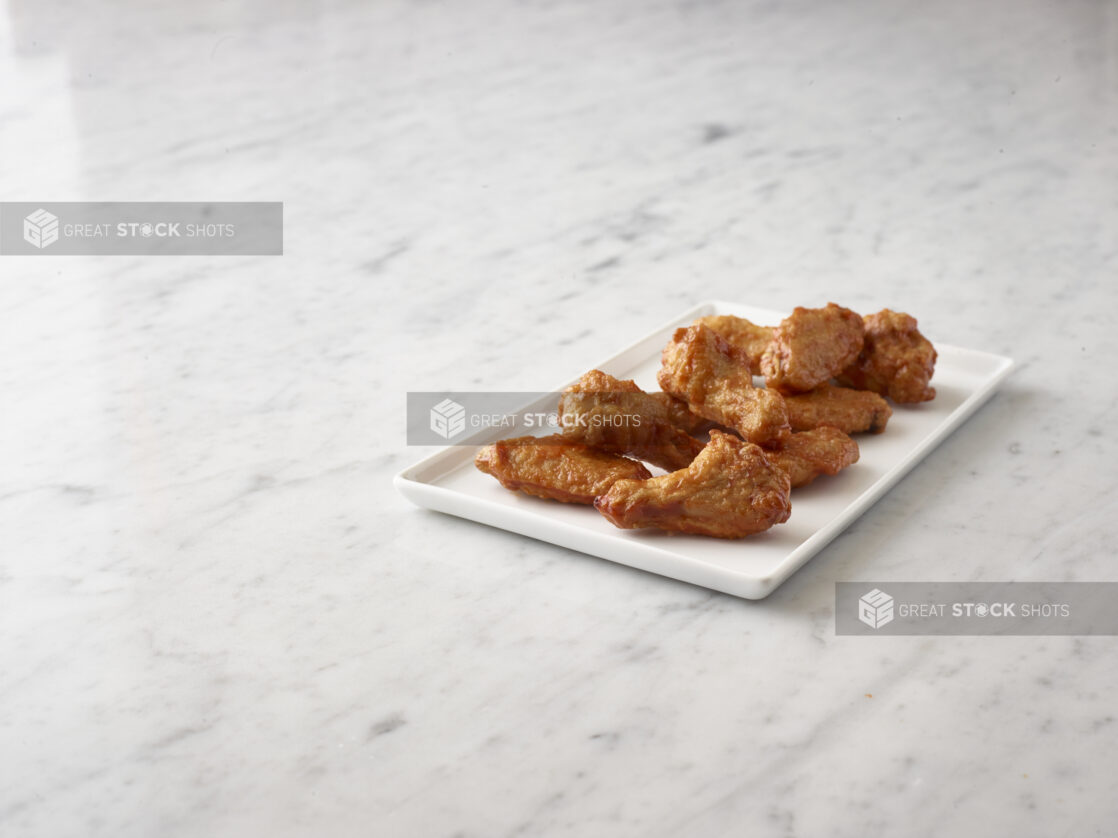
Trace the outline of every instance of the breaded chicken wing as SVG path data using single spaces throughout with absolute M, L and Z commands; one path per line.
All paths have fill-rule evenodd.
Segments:
M 772 464 L 790 474 L 792 489 L 811 483 L 820 474 L 833 475 L 859 460 L 859 449 L 857 443 L 847 435 L 836 428 L 824 426 L 813 430 L 794 433 L 773 448 L 766 450 L 766 455 Z
M 706 325 L 727 342 L 749 365 L 752 374 L 761 375 L 761 357 L 773 338 L 774 328 L 769 326 L 759 326 L 744 318 L 728 315 L 713 315 L 698 318 L 693 325 Z
M 672 423 L 667 407 L 650 394 L 644 392 L 631 380 L 620 380 L 598 370 L 592 370 L 564 392 L 559 401 L 559 417 L 564 436 L 614 454 L 630 455 L 671 471 L 686 467 L 703 449 L 703 444 Z
M 825 384 L 807 393 L 784 396 L 792 431 L 806 431 L 823 426 L 836 428 L 847 434 L 863 432 L 880 433 L 884 430 L 893 411 L 881 396 L 866 390 L 856 390 Z
M 727 538 L 738 538 L 765 530 L 788 519 L 790 512 L 790 479 L 788 473 L 772 464 L 760 447 L 716 430 L 711 432 L 711 440 L 704 450 L 686 469 L 645 480 L 620 480 L 595 501 L 595 507 L 616 526 L 626 529 L 652 527 L 665 530 Z
M 705 433 L 716 424 L 691 411 L 686 402 L 662 391 L 648 394 L 658 401 L 667 411 L 669 421 L 684 432 L 692 436 L 696 436 Z
M 522 437 L 502 440 L 482 448 L 476 456 L 475 465 L 481 471 L 497 478 L 505 488 L 542 498 L 556 500 L 567 503 L 590 504 L 620 479 L 643 480 L 651 476 L 647 469 L 638 462 L 597 450 L 587 445 L 567 439 L 559 434 L 546 437 Z
M 857 359 L 864 343 L 862 319 L 857 313 L 830 302 L 825 308 L 813 309 L 799 307 L 775 329 L 772 340 L 761 357 L 761 371 L 769 387 L 784 393 L 805 392 L 827 382 Z
M 780 394 L 771 390 L 754 387 L 748 366 L 732 353 L 728 344 L 707 326 L 701 324 L 676 330 L 672 339 L 663 351 L 658 381 L 664 391 L 687 402 L 692 411 L 714 422 L 732 428 L 750 442 L 761 443 L 780 438 L 789 433 L 787 409 Z
M 937 354 L 932 344 L 918 331 L 916 319 L 907 314 L 885 309 L 864 318 L 865 342 L 859 357 L 838 376 L 839 382 L 858 389 L 869 390 L 887 396 L 897 403 L 916 403 L 934 399 L 937 391 L 928 384 L 933 375 Z

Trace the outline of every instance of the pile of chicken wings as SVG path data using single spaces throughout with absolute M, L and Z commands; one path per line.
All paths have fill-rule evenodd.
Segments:
M 742 538 L 787 521 L 791 511 L 791 490 L 856 464 L 860 451 L 851 434 L 884 432 L 892 412 L 889 402 L 908 404 L 933 400 L 934 346 L 918 331 L 916 318 L 887 309 L 865 317 L 832 302 L 823 308 L 797 308 L 775 328 L 728 315 L 701 317 L 688 327 L 677 329 L 664 349 L 657 380 L 662 392 L 647 393 L 635 384 L 593 369 L 562 394 L 558 408 L 559 433 L 544 437 L 523 436 L 486 445 L 475 458 L 477 469 L 496 478 L 507 489 L 555 501 L 592 505 L 619 529 L 647 528 L 725 538 Z M 666 471 L 654 477 L 644 463 Z M 756 386 L 754 376 L 764 378 L 764 386 Z

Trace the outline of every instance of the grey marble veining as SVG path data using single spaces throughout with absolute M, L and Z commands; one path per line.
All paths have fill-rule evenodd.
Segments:
M 283 258 L 0 258 L 0 836 L 513 835 L 1110 835 L 1118 819 L 1113 787 L 1118 673 L 1113 638 L 836 638 L 832 593 L 838 580 L 1118 580 L 1114 562 L 1118 229 L 1118 9 L 1108 3 L 522 2 L 69 2 L 9 0 L 0 9 L 0 182 L 5 200 L 284 200 L 287 250 Z M 835 300 L 866 312 L 888 305 L 914 312 L 932 339 L 1014 356 L 1021 366 L 993 401 L 767 601 L 748 603 L 409 506 L 392 492 L 390 476 L 420 454 L 403 443 L 407 389 L 544 388 L 581 371 L 697 300 L 712 297 L 777 308 Z

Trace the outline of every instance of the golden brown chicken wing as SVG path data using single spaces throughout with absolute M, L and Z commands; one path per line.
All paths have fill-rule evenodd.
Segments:
M 620 380 L 598 370 L 592 370 L 564 392 L 559 401 L 559 417 L 564 436 L 614 454 L 630 455 L 671 471 L 686 467 L 700 452 L 704 445 L 672 423 L 667 407 L 650 394 L 644 392 L 631 380 Z
M 820 474 L 833 475 L 858 461 L 859 449 L 855 441 L 838 429 L 824 426 L 816 429 L 792 434 L 773 448 L 766 450 L 766 455 L 772 464 L 790 474 L 792 489 L 811 483 Z
M 567 439 L 559 434 L 546 437 L 522 437 L 498 441 L 481 449 L 474 460 L 479 471 L 495 476 L 505 488 L 542 498 L 569 503 L 592 504 L 596 496 L 605 492 L 619 479 L 643 480 L 651 476 L 647 469 L 638 462 L 596 450 L 587 445 Z
M 658 381 L 663 390 L 686 402 L 692 411 L 714 422 L 732 428 L 750 442 L 761 443 L 780 438 L 789 432 L 787 410 L 780 394 L 771 390 L 754 387 L 748 366 L 732 353 L 728 344 L 707 326 L 701 324 L 676 330 L 672 339 L 663 351 Z
M 693 325 L 706 325 L 722 338 L 749 364 L 752 374 L 761 375 L 761 357 L 773 338 L 774 328 L 769 326 L 759 326 L 744 318 L 728 315 L 715 315 L 698 318 Z
M 897 403 L 914 403 L 933 400 L 937 392 L 928 384 L 933 375 L 937 354 L 932 344 L 918 331 L 916 319 L 906 314 L 885 309 L 864 318 L 865 342 L 859 357 L 838 376 L 839 382 L 858 389 L 869 390 L 887 396 Z
M 595 501 L 595 507 L 619 528 L 653 528 L 725 538 L 738 538 L 768 529 L 775 524 L 786 521 L 790 513 L 790 479 L 788 474 L 770 462 L 761 448 L 729 434 L 712 430 L 711 441 L 704 450 L 686 469 L 645 480 L 620 480 Z
M 866 390 L 856 390 L 825 384 L 807 393 L 784 396 L 793 431 L 806 431 L 823 426 L 836 428 L 847 434 L 863 432 L 880 433 L 884 430 L 893 411 L 881 396 Z
M 666 410 L 670 422 L 692 437 L 706 433 L 716 424 L 692 412 L 686 402 L 665 392 L 661 391 L 648 394 L 660 403 Z
M 799 307 L 775 329 L 773 339 L 762 355 L 761 370 L 768 386 L 783 393 L 806 392 L 828 381 L 856 360 L 863 347 L 863 323 L 859 314 L 830 302 L 825 308 L 811 309 Z

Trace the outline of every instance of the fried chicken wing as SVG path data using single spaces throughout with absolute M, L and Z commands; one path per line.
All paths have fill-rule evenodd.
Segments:
M 774 327 L 757 325 L 746 319 L 730 315 L 713 315 L 699 318 L 692 325 L 706 325 L 727 342 L 733 350 L 748 362 L 752 374 L 761 375 L 761 357 L 773 338 Z
M 597 450 L 587 445 L 567 439 L 559 434 L 546 437 L 522 437 L 502 440 L 482 448 L 475 457 L 475 465 L 481 471 L 497 478 L 505 488 L 542 498 L 569 503 L 590 504 L 620 479 L 642 480 L 651 477 L 650 472 L 638 462 Z
M 701 451 L 704 445 L 673 424 L 666 405 L 641 389 L 631 380 L 620 380 L 598 370 L 592 370 L 564 392 L 559 401 L 559 416 L 564 436 L 614 454 L 630 455 L 671 471 L 686 467 Z
M 878 394 L 865 390 L 857 390 L 825 384 L 807 393 L 784 396 L 792 431 L 808 431 L 821 426 L 833 427 L 847 434 L 863 432 L 880 433 L 884 431 L 892 412 L 887 402 Z
M 705 433 L 716 424 L 691 411 L 686 402 L 662 391 L 648 394 L 656 400 L 666 409 L 669 421 L 678 428 L 693 437 Z
M 748 366 L 732 353 L 727 343 L 707 326 L 701 324 L 676 330 L 672 339 L 663 351 L 658 381 L 664 391 L 686 402 L 692 411 L 707 419 L 733 429 L 750 442 L 761 443 L 780 438 L 789 433 L 787 409 L 780 394 L 772 390 L 754 387 Z
M 830 302 L 825 308 L 811 309 L 799 307 L 774 330 L 773 339 L 762 355 L 760 365 L 768 386 L 783 393 L 805 392 L 827 382 L 857 359 L 864 343 L 862 318 L 854 312 Z
M 765 530 L 788 519 L 790 512 L 790 478 L 787 472 L 773 465 L 760 447 L 718 430 L 711 432 L 711 441 L 702 452 L 686 469 L 645 480 L 619 480 L 604 494 L 595 500 L 595 507 L 616 526 L 627 529 L 651 527 L 672 531 L 726 538 L 739 538 Z
M 916 319 L 907 314 L 885 309 L 864 318 L 865 342 L 859 357 L 838 376 L 839 382 L 858 389 L 868 390 L 887 396 L 897 403 L 916 403 L 934 399 L 937 391 L 928 384 L 933 375 L 937 354 L 932 344 L 918 331 Z
M 816 429 L 792 434 L 782 442 L 771 449 L 766 450 L 766 455 L 772 464 L 790 474 L 792 489 L 810 484 L 820 474 L 834 475 L 859 460 L 859 449 L 857 443 L 846 434 L 836 428 L 824 426 Z

